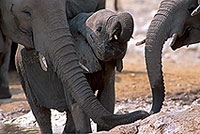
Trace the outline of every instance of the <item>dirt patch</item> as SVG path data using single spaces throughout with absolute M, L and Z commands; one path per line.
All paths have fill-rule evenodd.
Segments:
M 138 54 L 134 54 L 134 55 L 129 54 L 126 58 L 125 60 L 124 69 L 122 73 L 117 73 L 116 80 L 116 88 L 117 94 L 116 92 L 117 99 L 124 98 L 133 98 L 141 96 L 151 95 L 150 85 L 149 84 L 145 66 L 144 57 Z M 195 90 L 199 90 L 200 88 L 200 72 L 199 68 L 200 62 L 192 62 L 192 61 L 188 64 L 187 65 L 187 61 L 170 61 L 166 59 L 164 59 L 163 69 L 164 75 L 166 94 L 174 94 L 188 92 Z

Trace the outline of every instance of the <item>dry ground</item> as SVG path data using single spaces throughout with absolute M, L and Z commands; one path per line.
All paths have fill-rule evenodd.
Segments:
M 194 51 L 185 53 L 185 51 L 181 53 L 183 57 L 181 56 L 173 58 L 176 54 L 170 55 L 170 59 L 165 59 L 163 66 L 165 83 L 167 98 L 172 100 L 181 99 L 190 104 L 194 100 L 200 98 L 200 59 L 194 56 L 198 52 Z M 131 50 L 125 60 L 124 68 L 122 73 L 116 73 L 116 100 L 118 103 L 123 102 L 120 100 L 128 99 L 133 100 L 140 97 L 146 98 L 152 95 L 151 94 L 150 85 L 149 85 L 144 62 L 144 56 L 140 54 L 135 53 L 134 50 Z M 135 21 L 135 31 L 134 36 L 136 40 L 140 40 L 144 38 L 149 23 L 158 7 L 160 0 L 151 0 L 153 1 L 145 0 L 121 0 L 120 10 L 125 10 L 130 12 L 133 14 Z M 16 72 L 10 72 L 9 75 L 10 86 L 10 90 L 13 95 L 12 99 L 6 100 L 0 100 L 0 121 L 5 117 L 9 119 L 22 115 L 26 113 L 30 110 L 21 87 L 19 80 L 17 77 Z M 107 6 L 111 9 L 113 9 L 111 2 L 114 0 L 109 0 Z
M 200 67 L 200 62 L 193 62 L 183 61 L 179 62 L 166 60 L 164 63 L 164 75 L 167 98 L 171 96 L 173 98 L 181 94 L 185 95 L 192 94 L 192 96 L 197 95 L 191 99 L 196 99 L 200 97 L 200 72 L 199 65 Z M 137 98 L 142 97 L 147 98 L 145 97 L 151 96 L 151 92 L 145 67 L 144 62 L 144 57 L 138 54 L 133 55 L 129 54 L 125 59 L 124 69 L 122 73 L 116 73 L 116 101 L 120 102 L 122 100 L 126 98 L 133 100 Z M 8 100 L 1 100 L 0 103 L 1 103 L 0 108 L 6 117 L 10 119 L 24 114 L 28 112 L 30 108 L 29 107 L 26 100 L 25 101 L 25 96 L 23 92 L 18 78 L 17 77 L 16 72 L 10 72 L 9 74 L 10 88 L 13 95 L 12 99 Z M 194 100 L 189 100 L 192 101 Z

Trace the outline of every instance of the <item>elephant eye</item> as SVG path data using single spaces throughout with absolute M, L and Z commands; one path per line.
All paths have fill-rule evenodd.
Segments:
M 101 32 L 102 28 L 100 25 L 96 30 L 96 31 Z
M 27 10 L 22 10 L 22 14 L 23 12 L 27 17 L 31 17 L 31 13 Z

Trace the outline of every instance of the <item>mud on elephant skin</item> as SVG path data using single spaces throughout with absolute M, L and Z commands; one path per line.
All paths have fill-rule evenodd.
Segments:
M 161 60 L 162 50 L 164 43 L 168 38 L 172 37 L 171 46 L 173 50 L 174 50 L 185 45 L 190 45 L 188 44 L 199 42 L 200 40 L 200 35 L 199 37 L 200 32 L 199 28 L 200 24 L 200 15 L 192 16 L 190 15 L 198 5 L 196 0 L 163 0 L 160 5 L 158 11 L 151 22 L 151 23 L 146 36 L 145 53 L 146 65 L 149 79 L 153 94 L 153 106 L 150 113 L 156 113 L 160 111 L 165 96 L 164 83 L 162 71 L 162 62 Z M 159 96 L 156 99 L 155 96 Z

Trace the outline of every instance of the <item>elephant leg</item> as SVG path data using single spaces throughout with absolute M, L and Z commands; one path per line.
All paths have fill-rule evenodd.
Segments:
M 102 105 L 106 108 L 109 112 L 114 113 L 115 101 L 115 89 L 114 85 L 115 81 L 115 68 L 114 64 L 109 64 L 108 62 L 105 66 L 105 74 L 104 78 L 105 76 L 104 83 L 104 89 L 99 91 L 97 96 Z M 97 131 L 101 131 L 106 130 L 106 129 L 98 125 L 97 126 Z
M 115 0 L 114 3 L 115 12 L 116 11 L 118 11 L 118 0 Z
M 42 134 L 50 134 L 52 133 L 51 124 L 51 113 L 50 109 L 44 108 L 46 107 L 41 107 L 36 104 L 36 100 L 34 96 L 33 95 L 31 87 L 28 79 L 26 73 L 25 67 L 26 61 L 23 61 L 23 59 L 21 53 L 21 49 L 18 49 L 16 55 L 16 67 L 19 74 L 22 86 L 26 96 L 28 102 L 32 110 L 33 114 L 35 117 L 40 128 Z
M 79 106 L 75 100 L 74 100 L 69 92 L 68 92 L 64 94 L 66 94 L 66 99 L 69 109 L 70 112 L 68 113 L 68 117 L 67 121 L 68 120 L 65 128 L 64 133 L 66 133 L 70 131 L 74 132 L 73 130 L 75 126 L 75 134 L 76 133 L 82 133 L 80 134 L 90 133 L 91 131 L 90 119 L 83 111 Z
M 18 45 L 17 43 L 13 42 L 12 43 L 11 49 L 10 60 L 9 67 L 9 71 L 16 71 L 15 60 L 15 56 Z
M 9 98 L 11 97 L 11 93 L 9 91 L 8 75 L 8 71 L 10 58 L 11 48 L 11 41 L 6 39 L 6 41 L 5 42 L 8 47 L 6 51 L 7 51 L 4 57 L 1 62 L 2 62 L 2 65 L 0 69 L 0 99 L 4 99 Z
M 32 101 L 28 101 L 30 106 L 31 106 L 32 111 L 34 116 L 35 116 L 37 122 L 40 128 L 41 133 L 44 134 L 52 134 L 51 121 L 51 113 L 50 109 L 43 107 L 38 106 L 31 100 Z
M 76 132 L 75 127 L 75 126 L 72 116 L 70 112 L 68 112 L 67 115 L 67 120 L 65 128 L 63 134 L 75 133 Z
M 76 130 L 76 133 L 84 133 L 82 134 L 87 133 L 91 133 L 91 130 L 90 119 L 83 111 L 79 106 L 77 103 L 73 103 L 75 104 L 72 104 L 72 111 L 71 115 L 72 113 L 72 118 L 73 118 Z

